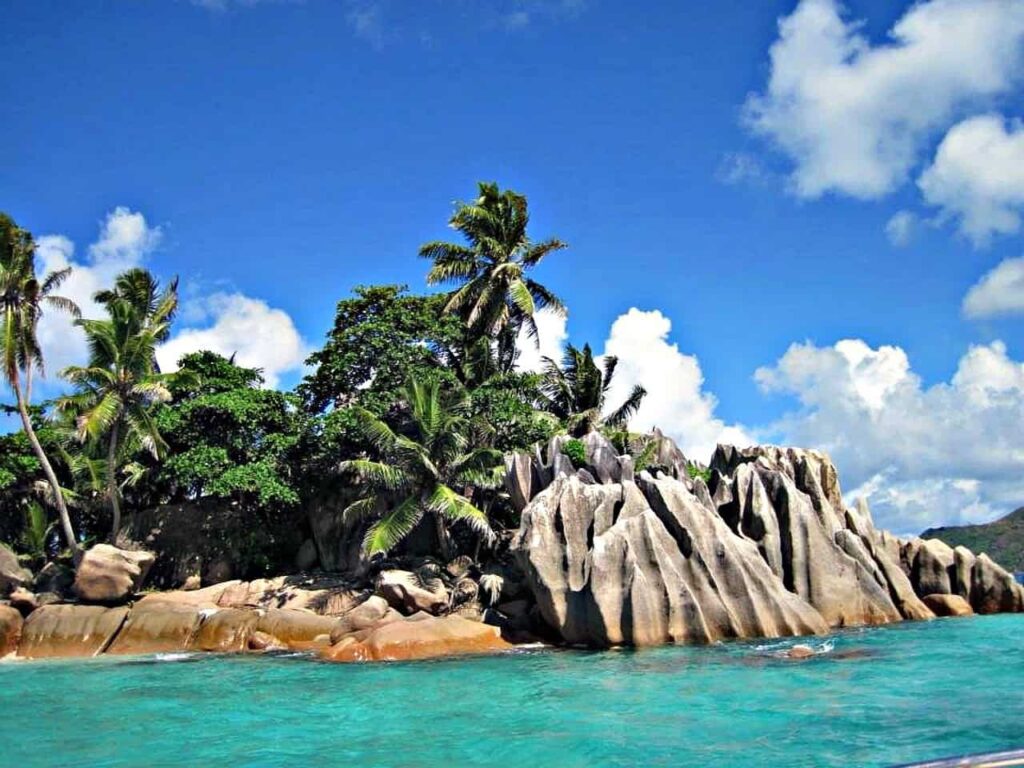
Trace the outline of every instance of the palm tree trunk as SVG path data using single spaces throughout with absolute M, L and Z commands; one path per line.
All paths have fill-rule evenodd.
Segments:
M 107 470 L 107 484 L 113 516 L 112 527 L 110 535 L 110 543 L 116 545 L 121 525 L 121 511 L 116 478 L 116 461 L 119 433 L 120 419 L 116 419 L 112 427 L 108 447 Z
M 23 428 L 51 488 L 65 539 L 72 553 L 76 566 L 81 557 L 82 551 L 75 535 L 74 531 L 59 482 L 53 469 L 32 426 L 27 400 L 22 393 L 18 371 L 14 370 L 13 383 L 18 410 L 22 421 Z
M 444 520 L 440 514 L 434 512 L 433 515 L 435 523 L 436 534 L 438 541 L 439 550 L 443 560 L 447 563 L 451 559 L 450 540 L 445 525 Z

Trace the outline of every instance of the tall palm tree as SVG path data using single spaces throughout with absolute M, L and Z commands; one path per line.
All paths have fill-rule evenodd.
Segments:
M 437 379 L 412 380 L 405 386 L 405 397 L 410 413 L 409 435 L 395 431 L 364 408 L 353 408 L 361 434 L 374 446 L 379 458 L 350 460 L 340 463 L 341 470 L 356 474 L 366 490 L 365 495 L 345 510 L 347 520 L 379 515 L 364 538 L 364 549 L 370 554 L 389 551 L 408 535 L 425 515 L 433 516 L 442 557 L 448 558 L 450 550 L 446 523 L 464 521 L 480 534 L 490 537 L 491 530 L 485 513 L 464 494 L 467 488 L 493 489 L 501 484 L 502 455 L 494 449 L 471 447 L 468 435 L 472 428 L 464 414 L 468 403 L 464 391 L 444 393 Z
M 111 540 L 115 542 L 121 526 L 121 510 L 117 480 L 120 460 L 123 455 L 141 448 L 160 458 L 167 449 L 151 413 L 154 405 L 172 399 L 166 384 L 171 375 L 158 372 L 155 353 L 158 343 L 168 335 L 170 323 L 177 305 L 176 282 L 161 293 L 152 275 L 138 275 L 145 270 L 133 270 L 118 277 L 113 291 L 102 292 L 94 298 L 106 307 L 108 317 L 100 320 L 78 320 L 88 339 L 90 357 L 87 366 L 65 368 L 61 375 L 76 387 L 76 393 L 58 399 L 58 408 L 75 416 L 79 441 L 102 445 L 106 454 L 106 485 L 113 516 Z M 121 290 L 130 285 L 149 285 L 145 294 Z M 144 294 L 157 299 L 140 301 Z
M 40 282 L 35 273 L 35 246 L 30 234 L 16 225 L 6 214 L 0 214 L 0 323 L 0 353 L 3 357 L 2 375 L 13 391 L 23 428 L 51 489 L 53 502 L 57 508 L 64 537 L 76 561 L 81 551 L 70 518 L 61 486 L 33 427 L 29 411 L 32 370 L 43 370 L 44 360 L 37 336 L 38 323 L 45 309 L 65 311 L 79 318 L 80 312 L 75 302 L 54 293 L 70 274 L 70 268 L 53 272 Z
M 536 339 L 535 311 L 546 308 L 561 315 L 566 311 L 560 299 L 544 286 L 527 276 L 528 271 L 539 264 L 548 254 L 566 247 L 565 243 L 555 238 L 536 243 L 530 240 L 527 231 L 529 218 L 526 198 L 510 190 L 501 191 L 496 183 L 479 183 L 479 197 L 471 203 L 460 205 L 450 220 L 450 226 L 462 234 L 466 241 L 466 245 L 436 241 L 421 246 L 420 255 L 434 261 L 427 277 L 429 284 L 453 284 L 457 286 L 447 302 L 446 311 L 457 312 L 463 317 L 472 336 L 497 338 L 500 348 L 513 348 L 519 328 L 525 327 L 530 336 Z
M 543 408 L 565 422 L 570 434 L 579 437 L 600 426 L 622 427 L 639 407 L 647 391 L 641 385 L 635 385 L 627 399 L 623 403 L 606 415 L 602 416 L 606 403 L 606 398 L 612 382 L 618 361 L 616 356 L 605 356 L 602 371 L 595 362 L 589 344 L 585 344 L 581 351 L 570 344 L 566 348 L 562 365 L 547 357 L 544 358 L 544 376 L 541 386 L 543 397 Z

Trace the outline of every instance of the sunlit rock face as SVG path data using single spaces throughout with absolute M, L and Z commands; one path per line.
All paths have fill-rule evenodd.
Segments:
M 964 598 L 976 612 L 1024 611 L 1024 590 L 987 557 L 943 549 L 938 542 L 907 542 L 875 529 L 867 505 L 845 506 L 836 469 L 828 457 L 817 451 L 761 446 L 743 449 L 720 445 L 712 459 L 708 481 L 690 477 L 681 451 L 660 433 L 644 467 L 638 472 L 631 457 L 617 456 L 609 441 L 593 433 L 585 438 L 586 466 L 574 467 L 555 440 L 544 453 L 510 459 L 506 481 L 510 497 L 521 510 L 521 525 L 513 546 L 545 621 L 568 643 L 597 646 L 711 642 L 731 638 L 772 637 L 822 633 L 836 627 L 884 624 L 902 620 L 935 617 L 920 596 L 947 592 Z

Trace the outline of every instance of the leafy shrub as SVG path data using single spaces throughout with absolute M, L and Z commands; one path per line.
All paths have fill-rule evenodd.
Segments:
M 700 478 L 706 483 L 710 480 L 711 474 L 710 468 L 700 466 L 693 463 L 687 463 L 687 474 L 692 479 Z
M 569 439 L 561 448 L 562 453 L 569 457 L 575 467 L 579 468 L 586 464 L 586 448 L 583 442 L 578 439 Z

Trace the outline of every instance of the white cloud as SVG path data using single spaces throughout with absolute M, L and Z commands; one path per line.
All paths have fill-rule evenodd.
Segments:
M 985 275 L 970 289 L 964 299 L 962 307 L 964 314 L 971 318 L 979 318 L 1005 314 L 1024 314 L 1024 257 L 1006 259 Z
M 538 336 L 536 343 L 524 330 L 520 331 L 516 344 L 518 355 L 515 366 L 520 371 L 539 372 L 543 370 L 543 358 L 548 357 L 559 363 L 562 358 L 564 345 L 568 338 L 566 318 L 547 310 L 540 310 L 535 314 Z
M 866 199 L 881 197 L 903 183 L 932 135 L 948 126 L 961 112 L 1009 91 L 1020 78 L 1024 37 L 1024 4 L 1017 0 L 932 0 L 913 4 L 894 25 L 885 44 L 872 45 L 862 33 L 862 23 L 844 18 L 844 8 L 835 0 L 802 0 L 792 14 L 779 21 L 779 39 L 770 47 L 771 73 L 765 92 L 748 97 L 745 112 L 750 127 L 768 138 L 795 163 L 792 181 L 795 193 L 812 199 L 832 191 Z
M 760 159 L 755 155 L 744 152 L 729 152 L 724 155 L 716 171 L 716 179 L 722 183 L 729 185 L 745 184 L 758 185 L 763 185 L 769 180 L 771 175 L 764 167 Z
M 191 326 L 177 332 L 158 352 L 158 359 L 165 370 L 174 370 L 178 359 L 187 352 L 208 349 L 229 356 L 234 353 L 239 364 L 263 369 L 268 386 L 275 386 L 282 374 L 300 368 L 306 355 L 307 348 L 288 314 L 261 301 L 239 294 L 218 293 L 186 302 L 178 318 Z M 37 239 L 38 268 L 41 274 L 71 266 L 73 271 L 58 293 L 77 302 L 86 318 L 104 317 L 104 310 L 91 299 L 96 292 L 111 285 L 118 274 L 133 267 L 144 266 L 148 255 L 161 243 L 162 229 L 148 224 L 143 214 L 118 206 L 104 220 L 97 240 L 88 249 L 85 259 L 76 260 L 74 243 L 62 235 L 48 235 Z M 88 359 L 85 337 L 68 316 L 50 313 L 40 323 L 39 336 L 51 377 L 66 365 L 82 364 Z
M 886 234 L 890 242 L 897 247 L 905 247 L 911 243 L 914 237 L 918 224 L 917 215 L 910 211 L 902 210 L 891 216 L 886 225 Z
M 288 314 L 280 309 L 273 308 L 264 302 L 238 293 L 219 293 L 189 302 L 187 316 L 205 319 L 204 327 L 190 327 L 179 331 L 166 343 L 158 347 L 157 358 L 164 371 L 176 371 L 178 360 L 187 353 L 203 350 L 209 350 L 227 357 L 233 356 L 238 365 L 262 369 L 267 387 L 276 387 L 282 374 L 300 369 L 308 352 L 308 348 Z
M 647 394 L 640 408 L 631 421 L 631 428 L 642 432 L 657 426 L 676 440 L 688 457 L 707 463 L 718 441 L 746 446 L 754 442 L 741 426 L 727 424 L 715 416 L 717 400 L 711 393 L 704 391 L 704 378 L 697 358 L 681 352 L 676 344 L 670 342 L 671 321 L 659 311 L 643 311 L 633 308 L 614 321 L 605 345 L 604 354 L 617 356 L 619 360 L 614 381 L 608 396 L 609 403 L 615 407 L 626 398 L 634 385 L 640 384 L 646 388 Z
M 981 115 L 961 122 L 950 129 L 938 147 L 933 163 L 922 174 L 918 183 L 926 201 L 940 209 L 942 216 L 957 219 L 962 232 L 979 245 L 986 244 L 994 234 L 1011 234 L 1019 231 L 1024 203 L 1024 125 L 1019 120 L 1009 121 L 998 115 Z
M 141 213 L 119 206 L 109 213 L 102 224 L 98 240 L 89 246 L 86 258 L 80 261 L 74 259 L 75 246 L 66 236 L 48 235 L 37 238 L 38 271 L 43 275 L 70 266 L 72 273 L 57 293 L 77 302 L 85 318 L 103 317 L 103 310 L 93 300 L 93 295 L 101 289 L 109 286 L 120 272 L 143 264 L 146 258 L 160 243 L 162 236 L 161 227 L 151 227 Z M 64 366 L 84 363 L 87 356 L 85 337 L 68 315 L 50 312 L 41 319 L 38 333 L 50 378 Z
M 818 347 L 810 343 L 792 345 L 774 366 L 759 369 L 754 376 L 764 391 L 796 394 L 802 407 L 773 426 L 786 443 L 820 448 L 832 454 L 847 487 L 868 495 L 880 525 L 902 533 L 915 533 L 932 525 L 982 521 L 1020 506 L 1024 493 L 1024 364 L 1011 360 L 1002 342 L 969 347 L 950 382 L 925 387 L 912 369 L 905 351 L 892 345 L 873 348 L 860 340 L 843 340 L 831 347 Z

